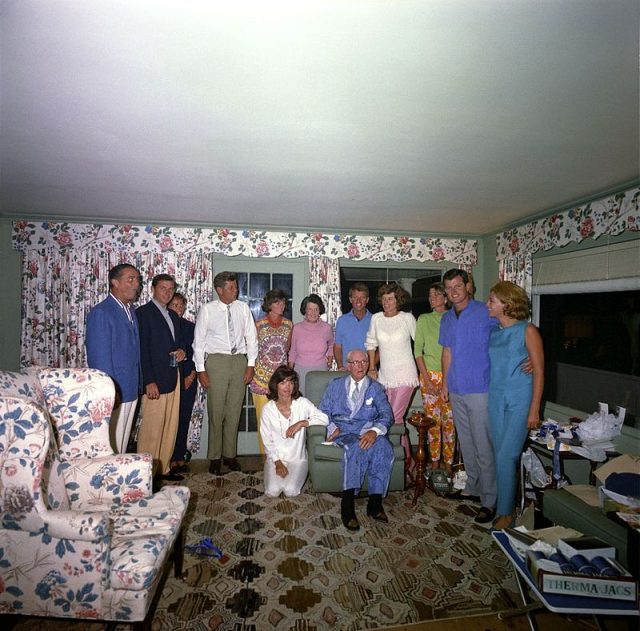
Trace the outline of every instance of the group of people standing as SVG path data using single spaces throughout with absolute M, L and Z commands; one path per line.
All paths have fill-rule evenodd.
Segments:
M 487 305 L 473 300 L 471 283 L 465 270 L 450 270 L 428 290 L 431 312 L 417 319 L 405 309 L 411 296 L 394 281 L 380 287 L 377 297 L 383 311 L 372 315 L 368 308 L 369 288 L 357 282 L 348 291 L 352 309 L 337 320 L 335 332 L 320 318 L 326 310 L 320 297 L 312 293 L 301 302 L 303 321 L 295 325 L 284 316 L 288 298 L 279 288 L 267 291 L 261 308 L 266 315 L 255 323 L 248 305 L 239 300 L 236 274 L 221 271 L 213 280 L 218 299 L 201 306 L 195 325 L 183 318 L 187 300 L 177 292 L 174 277 L 161 273 L 152 279 L 152 299 L 134 311 L 132 305 L 139 295 L 141 276 L 135 267 L 122 263 L 109 272 L 110 295 L 90 312 L 87 322 L 87 357 L 89 366 L 103 370 L 116 381 L 116 398 L 111 426 L 114 448 L 122 453 L 127 448 L 138 396 L 142 392 L 138 450 L 153 454 L 155 474 L 162 479 L 177 480 L 185 469 L 186 439 L 198 381 L 207 392 L 209 427 L 207 455 L 212 474 L 241 469 L 236 456 L 238 426 L 247 384 L 252 392 L 259 426 L 260 451 L 265 454 L 265 492 L 269 495 L 298 495 L 307 475 L 303 428 L 311 424 L 328 425 L 328 439 L 345 447 L 342 518 L 346 528 L 357 530 L 353 499 L 369 472 L 369 515 L 387 522 L 382 505 L 394 458 L 386 433 L 391 423 L 402 423 L 416 388 L 420 386 L 426 414 L 435 421 L 429 432 L 431 467 L 451 471 L 457 433 L 467 475 L 466 489 L 451 497 L 476 499 L 482 504 L 475 518 L 480 524 L 495 520 L 496 528 L 512 522 L 515 502 L 516 463 L 529 427 L 536 426 L 542 391 L 543 357 L 539 332 L 526 321 L 529 315 L 527 294 L 513 283 L 499 283 L 492 288 Z M 318 409 L 303 394 L 305 375 L 311 370 L 330 370 L 334 362 L 350 374 L 331 383 Z M 407 432 L 403 436 L 406 473 L 411 476 L 414 465 Z
M 86 338 L 87 362 L 90 367 L 99 369 L 111 376 L 115 385 L 115 401 L 110 426 L 110 436 L 114 450 L 119 453 L 126 452 L 128 446 L 139 397 L 142 392 L 140 412 L 141 418 L 137 439 L 137 451 L 153 454 L 154 462 L 154 480 L 180 480 L 186 467 L 185 457 L 188 430 L 197 387 L 192 345 L 194 325 L 183 317 L 186 307 L 186 297 L 176 292 L 176 280 L 169 274 L 157 274 L 152 280 L 152 299 L 134 311 L 132 304 L 137 300 L 140 291 L 141 277 L 139 271 L 131 264 L 120 264 L 111 269 L 108 276 L 110 292 L 108 297 L 92 309 L 87 317 Z

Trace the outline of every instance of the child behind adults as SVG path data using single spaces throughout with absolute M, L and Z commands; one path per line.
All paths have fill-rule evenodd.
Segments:
M 264 406 L 260 425 L 260 431 L 265 451 L 264 479 L 265 495 L 276 498 L 282 493 L 289 498 L 299 495 L 308 474 L 308 459 L 306 450 L 304 429 L 310 425 L 328 425 L 328 417 L 300 393 L 297 372 L 284 364 L 275 370 L 269 382 L 268 403 Z

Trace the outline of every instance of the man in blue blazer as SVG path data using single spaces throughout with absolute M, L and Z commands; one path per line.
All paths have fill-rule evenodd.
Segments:
M 140 330 L 140 340 L 141 360 L 144 390 L 142 399 L 141 420 L 138 436 L 138 453 L 150 453 L 154 459 L 154 471 L 159 479 L 182 480 L 183 476 L 170 472 L 170 461 L 173 453 L 178 425 L 180 402 L 180 384 L 178 364 L 186 358 L 180 321 L 176 313 L 166 308 L 176 292 L 176 285 L 174 277 L 168 274 L 158 274 L 152 280 L 152 300 L 137 309 L 137 313 Z
M 109 296 L 93 308 L 88 315 L 86 326 L 86 349 L 88 366 L 101 370 L 110 376 L 114 381 L 116 393 L 114 406 L 110 423 L 110 435 L 112 446 L 118 454 L 126 451 L 142 383 L 138 321 L 132 305 L 138 294 L 140 283 L 140 275 L 137 269 L 130 264 L 118 264 L 110 270 L 108 277 L 110 292 Z

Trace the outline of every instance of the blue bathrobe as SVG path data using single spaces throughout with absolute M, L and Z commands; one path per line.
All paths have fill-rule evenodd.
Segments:
M 356 489 L 357 493 L 363 485 L 365 476 L 368 472 L 368 494 L 386 494 L 391 474 L 394 458 L 392 445 L 386 435 L 388 429 L 393 423 L 393 413 L 382 385 L 366 376 L 361 382 L 359 395 L 355 402 L 349 396 L 351 376 L 333 379 L 329 384 L 318 408 L 329 416 L 330 422 L 327 428 L 327 436 L 331 435 L 336 428 L 340 428 L 340 435 L 333 441 L 344 449 L 343 462 L 343 489 Z M 379 434 L 373 445 L 367 450 L 361 449 L 359 445 L 360 437 L 372 428 Z

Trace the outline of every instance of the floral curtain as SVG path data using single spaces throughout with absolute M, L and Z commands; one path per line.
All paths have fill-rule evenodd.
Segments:
M 85 324 L 88 311 L 108 295 L 108 270 L 116 264 L 127 262 L 138 268 L 144 278 L 139 304 L 149 301 L 151 293 L 150 282 L 156 273 L 174 274 L 180 291 L 187 297 L 187 318 L 194 320 L 199 307 L 213 298 L 213 255 L 261 257 L 310 257 L 311 290 L 321 295 L 327 306 L 328 322 L 333 325 L 340 313 L 339 258 L 360 260 L 429 261 L 448 260 L 460 265 L 471 266 L 477 262 L 477 241 L 467 239 L 282 232 L 220 228 L 192 228 L 123 224 L 116 225 L 15 221 L 13 229 L 13 248 L 23 251 L 23 281 L 21 363 L 23 367 L 34 365 L 80 367 L 86 365 L 85 348 Z M 201 390 L 195 405 L 188 443 L 190 449 L 197 449 L 200 439 L 205 397 Z
M 54 248 L 62 250 L 93 246 L 107 250 L 134 252 L 188 252 L 194 250 L 231 256 L 240 255 L 252 257 L 281 257 L 289 258 L 322 256 L 333 259 L 345 258 L 355 260 L 392 261 L 448 261 L 460 265 L 475 265 L 477 261 L 477 241 L 472 239 L 452 239 L 406 236 L 384 236 L 326 233 L 307 233 L 243 230 L 170 227 L 153 226 L 86 224 L 15 221 L 13 233 L 14 248 L 20 250 Z
M 616 235 L 626 231 L 640 231 L 640 188 L 636 187 L 560 213 L 556 213 L 544 218 L 496 235 L 496 257 L 499 262 L 501 278 L 515 282 L 530 292 L 532 283 L 532 257 L 536 252 L 564 246 L 570 243 L 578 243 L 589 237 L 596 239 L 602 235 Z
M 528 295 L 531 295 L 533 263 L 531 254 L 523 254 L 505 258 L 499 262 L 499 276 L 500 280 L 510 281 L 525 289 Z
M 59 250 L 51 248 L 43 250 L 26 250 L 23 262 L 23 308 L 21 350 L 21 367 L 36 365 L 56 367 L 80 367 L 86 365 L 85 342 L 85 323 L 89 310 L 108 295 L 108 272 L 115 265 L 126 262 L 135 266 L 143 275 L 139 305 L 147 302 L 151 296 L 151 279 L 158 273 L 169 273 L 175 276 L 180 291 L 187 297 L 188 311 L 184 317 L 195 320 L 195 307 L 211 300 L 213 271 L 211 256 L 200 251 L 181 253 L 135 253 L 105 249 L 93 245 L 84 248 Z M 197 448 L 200 439 L 205 398 L 201 390 L 195 402 L 188 442 L 189 449 Z
M 310 292 L 315 293 L 320 296 L 325 305 L 327 322 L 334 328 L 337 320 L 341 313 L 341 300 L 340 267 L 338 260 L 325 257 L 311 257 L 309 260 Z

